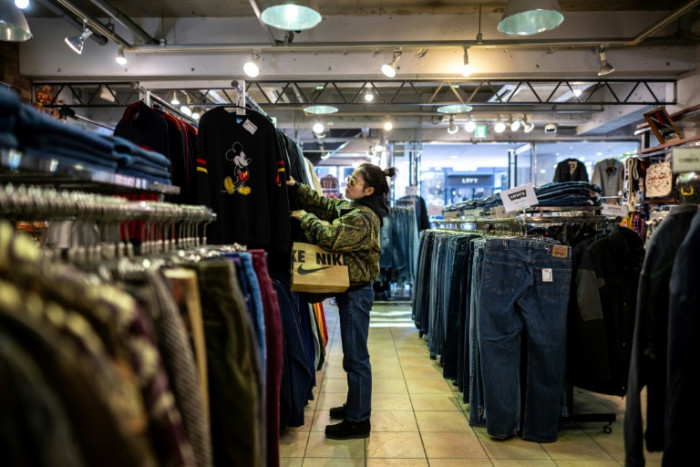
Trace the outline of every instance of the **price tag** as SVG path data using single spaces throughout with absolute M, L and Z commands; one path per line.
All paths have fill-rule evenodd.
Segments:
M 673 148 L 672 161 L 674 173 L 685 172 L 700 171 L 700 147 L 684 147 L 686 148 L 677 147 Z
M 627 206 L 625 205 L 602 204 L 602 209 L 601 214 L 606 216 L 615 217 L 627 217 L 629 211 Z
M 527 184 L 504 191 L 503 190 L 500 194 L 506 212 L 512 212 L 527 208 L 539 204 L 532 184 Z
M 553 276 L 552 269 L 547 268 L 542 270 L 542 281 L 545 282 L 553 282 Z
M 252 135 L 254 135 L 258 128 L 256 125 L 249 120 L 247 120 L 241 125 Z

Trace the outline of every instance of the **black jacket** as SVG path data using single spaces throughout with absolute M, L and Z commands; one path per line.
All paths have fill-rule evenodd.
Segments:
M 643 241 L 634 231 L 617 226 L 611 233 L 594 241 L 583 251 L 575 276 L 576 292 L 576 309 L 570 315 L 568 330 L 568 356 L 567 379 L 570 384 L 593 391 L 613 395 L 625 396 L 631 351 L 638 282 L 644 255 Z
M 580 181 L 588 182 L 589 180 L 585 165 L 580 161 L 575 159 L 569 158 L 558 163 L 554 174 L 553 182 Z

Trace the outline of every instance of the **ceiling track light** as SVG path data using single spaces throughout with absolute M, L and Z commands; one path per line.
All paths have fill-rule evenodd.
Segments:
M 259 75 L 260 71 L 259 67 L 257 63 L 260 57 L 259 52 L 256 50 L 251 53 L 251 60 L 245 63 L 243 68 L 244 72 L 248 77 L 253 78 L 257 77 Z
M 523 129 L 524 133 L 529 133 L 533 130 L 535 126 L 534 123 L 531 123 L 527 121 L 527 116 L 524 116 L 523 119 Z
M 471 75 L 473 70 L 471 65 L 469 61 L 468 51 L 468 47 L 464 47 L 463 52 L 463 62 L 462 71 L 461 69 L 462 76 L 467 77 Z
M 322 135 L 324 134 L 325 128 L 323 124 L 323 123 L 317 121 L 313 124 L 312 129 L 312 130 L 317 136 Z
M 522 124 L 520 120 L 516 119 L 514 121 L 511 117 L 510 125 L 510 129 L 512 132 L 516 132 L 520 129 L 521 125 Z
M 499 115 L 499 119 L 494 125 L 494 131 L 497 133 L 502 133 L 505 131 L 506 127 L 506 122 L 502 121 L 500 116 Z
M 562 23 L 564 18 L 557 0 L 509 0 L 503 13 L 502 18 L 497 27 L 500 32 L 507 35 L 531 35 L 540 33 L 554 29 Z
M 464 128 L 466 132 L 471 133 L 475 131 L 476 129 L 476 123 L 473 118 L 473 116 L 470 116 L 469 120 L 464 124 Z
M 448 134 L 453 134 L 457 133 L 458 129 L 457 125 L 455 123 L 454 117 L 452 114 L 449 119 L 449 124 L 447 130 Z
M 124 49 L 120 47 L 117 54 L 116 58 L 116 62 L 120 65 L 125 65 L 127 64 L 127 60 L 125 56 Z
M 603 76 L 611 73 L 615 71 L 615 69 L 607 60 L 605 51 L 605 47 L 601 46 L 597 51 L 600 63 L 600 67 L 598 72 L 598 76 Z
M 8 0 L 4 0 L 0 2 L 0 41 L 15 42 L 25 42 L 33 37 L 25 17 L 22 11 Z
M 93 33 L 91 29 L 88 26 L 88 20 L 84 18 L 83 27 L 83 31 L 80 36 L 73 36 L 64 38 L 66 44 L 75 52 L 78 54 L 82 54 L 83 47 L 86 39 L 90 37 Z
M 311 29 L 317 25 L 322 19 L 318 6 L 318 0 L 267 0 L 261 15 L 262 22 L 278 29 L 289 31 L 299 31 Z
M 393 53 L 393 58 L 391 62 L 386 64 L 382 65 L 381 70 L 384 75 L 389 78 L 394 78 L 396 75 L 398 62 L 402 54 L 402 49 L 395 49 Z

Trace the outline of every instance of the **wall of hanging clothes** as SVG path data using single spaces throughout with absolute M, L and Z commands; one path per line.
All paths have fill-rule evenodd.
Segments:
M 69 465 L 279 465 L 279 436 L 282 428 L 304 424 L 303 411 L 313 393 L 313 374 L 322 357 L 315 355 L 327 339 L 321 309 L 301 305 L 269 275 L 266 251 L 251 249 L 243 252 L 238 245 L 206 245 L 201 226 L 214 220 L 215 214 L 206 207 L 153 202 L 135 202 L 119 197 L 8 186 L 0 188 L 0 217 L 8 219 L 0 224 L 0 336 L 0 352 L 6 385 L 22 393 L 23 405 L 4 406 L 5 422 L 20 436 L 6 441 L 11 464 L 22 464 L 24 458 L 38 459 L 32 465 L 54 465 L 59 458 Z M 46 242 L 51 224 L 62 219 L 92 223 L 97 235 L 87 236 L 89 243 L 77 243 L 56 251 Z M 123 237 L 124 223 L 144 221 L 140 251 L 131 251 Z M 29 235 L 16 229 L 20 219 L 46 227 Z M 34 425 L 26 410 L 35 410 L 46 423 Z
M 517 434 L 526 439 L 541 442 L 556 441 L 561 416 L 573 418 L 571 401 L 565 400 L 566 385 L 574 385 L 607 394 L 624 394 L 634 319 L 630 314 L 636 303 L 637 284 L 643 253 L 642 240 L 632 231 L 617 226 L 604 217 L 586 212 L 576 217 L 560 212 L 561 217 L 528 217 L 501 219 L 445 220 L 443 226 L 456 226 L 455 230 L 429 230 L 422 232 L 412 316 L 420 332 L 426 336 L 431 357 L 439 359 L 445 377 L 453 380 L 470 406 L 470 424 L 485 424 L 490 435 L 497 438 L 507 438 Z

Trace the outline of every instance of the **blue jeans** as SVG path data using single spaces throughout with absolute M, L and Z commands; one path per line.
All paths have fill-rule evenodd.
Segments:
M 371 410 L 372 377 L 369 353 L 367 345 L 369 329 L 370 313 L 374 298 L 374 290 L 370 283 L 360 289 L 343 293 L 336 296 L 336 301 L 339 311 L 343 357 L 343 368 L 347 374 L 348 391 L 346 404 L 346 420 L 353 422 L 360 422 L 370 418 Z
M 468 353 L 469 361 L 468 398 L 470 409 L 470 426 L 483 426 L 485 420 L 484 393 L 481 358 L 479 348 L 479 310 L 480 290 L 479 286 L 481 282 L 486 239 L 473 240 L 472 268 L 470 301 L 469 305 L 469 322 L 468 326 L 469 336 L 469 349 Z
M 571 276 L 570 249 L 563 246 L 566 258 L 553 256 L 554 242 L 525 239 L 488 239 L 485 246 L 477 321 L 483 381 L 487 431 L 494 438 L 504 439 L 520 432 L 524 439 L 539 442 L 556 442 L 559 422 L 561 395 L 565 384 L 566 322 Z

